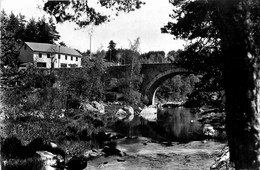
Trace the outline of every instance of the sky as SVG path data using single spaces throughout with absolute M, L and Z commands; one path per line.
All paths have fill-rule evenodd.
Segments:
M 113 17 L 111 21 L 94 27 L 91 39 L 89 34 L 90 26 L 82 29 L 77 30 L 77 24 L 67 22 L 60 24 L 56 24 L 57 30 L 61 36 L 59 42 L 62 41 L 68 46 L 79 50 L 82 52 L 86 51 L 90 49 L 90 40 L 91 42 L 91 51 L 94 52 L 100 49 L 108 50 L 107 49 L 110 40 L 113 40 L 116 44 L 116 48 L 129 48 L 132 41 L 132 44 L 139 36 L 140 40 L 140 52 L 143 53 L 150 51 L 165 51 L 166 55 L 169 51 L 174 50 L 183 49 L 184 41 L 180 40 L 174 40 L 172 35 L 168 34 L 161 34 L 160 28 L 167 24 L 171 19 L 168 15 L 172 13 L 172 6 L 169 2 L 169 0 L 143 0 L 147 3 L 140 9 L 129 13 L 120 13 L 118 17 Z M 15 14 L 24 14 L 27 20 L 33 17 L 37 19 L 45 15 L 47 19 L 49 15 L 40 8 L 38 8 L 43 6 L 43 0 L 1 0 L 1 10 L 4 9 L 8 15 L 11 11 Z

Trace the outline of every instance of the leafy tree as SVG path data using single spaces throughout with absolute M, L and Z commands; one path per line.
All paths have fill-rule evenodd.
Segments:
M 20 63 L 19 59 L 18 58 L 19 54 L 18 50 L 19 44 L 18 38 L 17 40 L 18 32 L 22 29 L 22 25 L 19 25 L 19 21 L 12 13 L 9 18 L 6 13 L 3 10 L 1 13 L 1 61 L 0 65 L 1 67 L 2 75 L 1 75 L 4 81 L 4 84 L 9 85 L 14 78 L 18 71 L 18 67 Z
M 109 43 L 108 50 L 106 53 L 105 59 L 110 62 L 116 62 L 118 61 L 117 56 L 116 44 L 112 39 Z
M 138 37 L 132 44 L 130 41 L 130 49 L 134 52 L 132 56 L 131 68 L 130 69 L 130 75 L 128 72 L 128 75 L 126 77 L 126 82 L 129 86 L 125 90 L 125 95 L 128 103 L 136 103 L 140 102 L 141 98 L 141 94 L 139 92 L 139 88 L 140 84 L 142 81 L 142 77 L 140 74 L 141 68 L 141 64 L 139 60 L 139 48 L 140 42 Z
M 98 25 L 105 22 L 110 20 L 111 17 L 105 14 L 102 14 L 95 9 L 89 6 L 88 1 L 69 0 L 71 1 L 47 1 L 44 5 L 44 11 L 54 16 L 57 22 L 71 21 L 76 23 L 79 27 L 85 27 L 91 24 Z M 128 1 L 120 0 L 97 0 L 97 3 L 102 7 L 108 8 L 112 10 L 112 11 L 116 11 L 116 15 L 118 15 L 120 11 L 127 12 L 134 11 L 135 9 L 139 9 L 144 3 L 143 1 L 137 0 Z
M 164 27 L 163 31 L 173 34 L 175 37 L 190 40 L 190 44 L 187 48 L 190 54 L 194 54 L 198 60 L 200 56 L 201 58 L 218 61 L 215 67 L 205 62 L 203 69 L 208 66 L 216 69 L 211 71 L 214 72 L 218 68 L 224 74 L 223 78 L 226 100 L 225 111 L 226 109 L 226 129 L 228 137 L 228 142 L 230 150 L 230 160 L 235 164 L 235 169 L 259 169 L 260 165 L 259 138 L 260 131 L 259 128 L 259 112 L 260 104 L 258 100 L 260 95 L 259 76 L 259 53 L 260 45 L 259 41 L 260 29 L 260 2 L 256 0 L 218 0 L 206 1 L 202 0 L 190 1 L 179 0 L 181 1 L 170 1 L 175 7 L 173 18 L 178 22 L 170 23 Z M 193 61 L 196 61 L 195 57 Z
M 106 65 L 104 61 L 104 59 L 105 53 L 103 52 L 98 51 L 97 53 L 93 55 L 93 60 L 87 59 L 86 60 L 85 65 L 83 65 L 83 69 L 76 69 L 72 71 L 66 72 L 60 72 L 61 75 L 59 75 L 60 79 L 60 83 L 62 88 L 61 90 L 67 98 L 65 102 L 68 109 L 69 108 L 78 108 L 79 104 L 84 100 L 90 100 L 88 101 L 97 100 L 102 100 L 104 96 L 103 96 L 105 88 L 104 85 L 104 77 L 106 69 Z
M 28 24 L 27 24 L 25 29 L 21 37 L 22 41 L 35 42 L 44 43 L 48 43 L 53 44 L 55 41 L 59 40 L 60 36 L 56 29 L 56 27 L 52 19 L 49 19 L 48 23 L 44 17 L 37 21 L 33 18 L 29 20 Z
M 116 87 L 118 87 L 119 91 L 117 92 L 123 93 L 125 101 L 129 103 L 136 103 L 140 102 L 141 98 L 141 94 L 139 92 L 139 88 L 140 84 L 142 81 L 142 75 L 140 74 L 141 68 L 140 58 L 139 47 L 139 38 L 132 43 L 130 41 L 130 49 L 119 49 L 119 55 L 122 55 L 121 62 L 123 64 L 127 64 L 131 66 L 123 72 L 113 72 L 113 70 L 108 73 L 112 74 L 117 77 L 117 80 L 107 80 L 107 84 L 111 85 L 112 84 Z
M 218 12 L 215 5 L 212 3 L 208 3 L 202 0 L 192 2 L 186 1 L 180 1 L 170 2 L 176 7 L 174 10 L 174 14 L 170 15 L 172 18 L 177 20 L 177 22 L 170 22 L 162 28 L 162 33 L 169 33 L 175 36 L 175 38 L 180 38 L 185 40 L 188 42 L 186 47 L 184 51 L 179 51 L 174 60 L 175 64 L 193 71 L 196 73 L 203 75 L 201 82 L 197 84 L 195 89 L 193 93 L 189 97 L 191 102 L 198 105 L 207 104 L 212 104 L 212 100 L 211 95 L 214 92 L 221 94 L 223 91 L 223 63 L 221 60 L 220 41 L 220 37 L 219 32 L 217 28 L 218 18 L 217 19 Z M 223 95 L 217 95 L 220 97 Z M 204 96 L 202 98 L 199 96 Z
M 199 80 L 198 76 L 196 76 L 193 74 L 187 76 L 185 75 L 179 75 L 175 76 L 172 78 L 167 80 L 161 85 L 157 91 L 156 96 L 159 100 L 163 102 L 166 101 L 185 101 L 187 100 L 187 96 L 191 93 L 195 87 L 195 84 L 200 81 Z
M 145 53 L 141 55 L 142 61 L 142 63 L 164 63 L 166 62 L 165 53 L 164 51 L 150 51 L 147 53 Z
M 171 52 L 170 50 L 167 54 L 167 61 L 170 62 L 175 62 L 175 61 L 177 57 L 182 51 L 183 50 L 176 50 L 178 51 L 173 50 Z
M 119 61 L 119 63 L 124 64 L 131 64 L 132 62 L 132 58 L 136 52 L 135 52 L 130 49 L 118 49 L 117 52 L 117 57 Z M 140 54 L 135 54 L 138 55 Z
M 48 43 L 52 44 L 59 39 L 60 36 L 59 36 L 55 26 L 51 19 L 50 18 L 49 23 L 47 23 L 45 18 L 43 16 L 43 18 L 38 20 L 36 24 L 37 30 L 37 34 L 36 41 L 39 42 L 44 43 Z
M 8 18 L 8 22 L 5 29 L 14 35 L 14 37 L 19 44 L 21 40 L 21 36 L 25 28 L 25 16 L 24 16 L 20 14 L 16 16 L 11 12 L 10 16 Z
M 24 41 L 33 42 L 37 42 L 37 36 L 38 30 L 35 19 L 33 18 L 31 18 L 26 26 L 25 30 L 23 34 L 22 39 Z

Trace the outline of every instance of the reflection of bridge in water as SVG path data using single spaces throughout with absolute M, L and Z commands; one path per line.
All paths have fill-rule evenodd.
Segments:
M 186 69 L 181 68 L 171 63 L 157 63 L 155 64 L 142 64 L 141 67 L 141 73 L 143 76 L 143 80 L 140 87 L 140 91 L 142 95 L 142 97 L 147 103 L 145 104 L 154 104 L 156 91 L 159 87 L 164 81 L 177 75 L 184 74 L 190 74 L 191 72 Z M 116 74 L 124 72 L 131 69 L 131 65 L 122 65 L 120 66 L 112 66 L 108 67 L 108 71 L 113 72 Z

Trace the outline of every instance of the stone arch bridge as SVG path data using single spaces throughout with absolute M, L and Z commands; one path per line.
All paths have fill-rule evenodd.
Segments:
M 143 100 L 148 102 L 146 104 L 151 105 L 149 104 L 154 104 L 155 96 L 156 92 L 159 87 L 164 81 L 177 75 L 184 74 L 189 74 L 192 72 L 186 69 L 182 68 L 181 68 L 171 63 L 156 63 L 154 64 L 141 64 L 141 70 L 140 72 L 143 76 L 143 80 L 140 87 L 140 91 L 142 95 L 142 98 L 146 100 Z M 119 66 L 110 66 L 108 69 L 109 72 L 113 72 L 118 74 L 119 75 L 118 73 L 126 72 L 126 71 L 131 69 L 131 65 L 123 65 Z

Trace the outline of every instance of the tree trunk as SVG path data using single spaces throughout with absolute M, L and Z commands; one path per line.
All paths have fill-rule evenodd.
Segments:
M 235 163 L 235 169 L 260 169 L 260 91 L 259 89 L 260 85 L 259 60 L 259 51 L 258 53 L 259 46 L 255 41 L 255 35 L 252 31 L 253 27 L 258 24 L 259 25 L 258 21 L 251 18 L 252 14 L 249 9 L 252 5 L 256 5 L 255 1 L 247 0 L 220 0 L 220 10 L 221 22 L 220 24 L 221 46 L 223 54 L 224 70 L 224 79 L 226 95 L 226 128 L 228 139 L 228 143 L 230 150 L 230 156 L 231 162 Z

